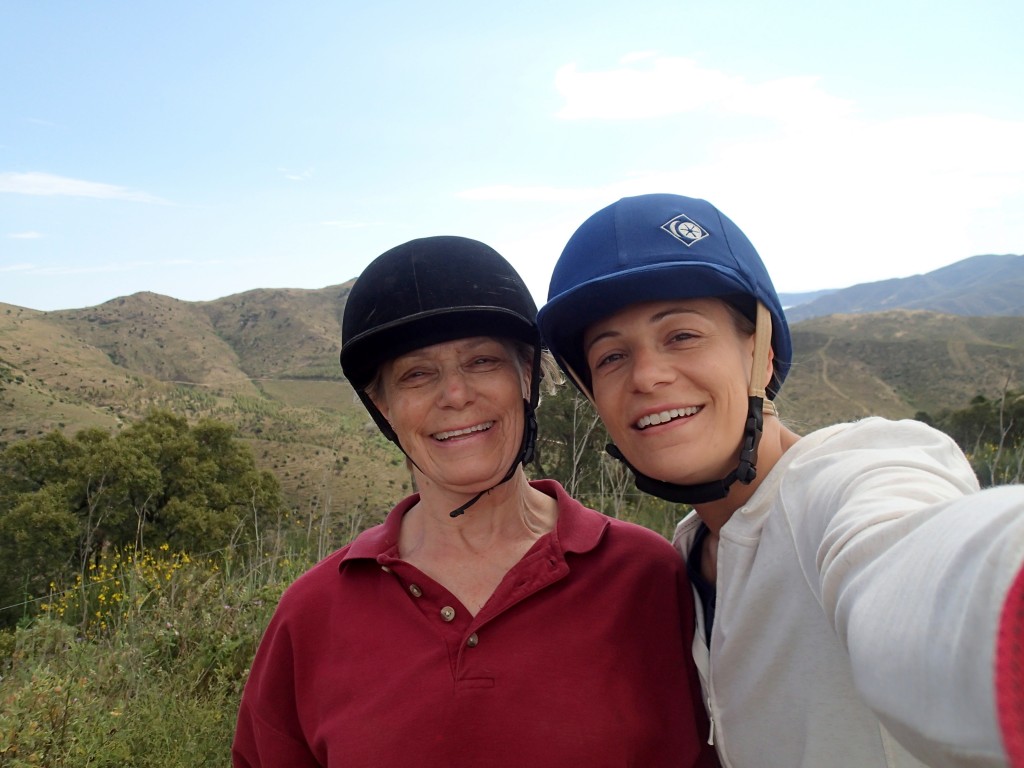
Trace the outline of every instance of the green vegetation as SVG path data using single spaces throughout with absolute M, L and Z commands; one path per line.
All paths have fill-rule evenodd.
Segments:
M 920 411 L 915 418 L 931 424 L 950 435 L 966 453 L 983 487 L 1024 482 L 1024 392 L 1006 389 L 1000 398 L 990 400 L 983 395 L 977 395 L 965 409 L 944 410 L 934 417 Z
M 183 766 L 227 764 L 239 698 L 255 648 L 284 588 L 312 564 L 377 520 L 361 503 L 333 519 L 329 508 L 316 502 L 305 520 L 282 511 L 275 478 L 255 470 L 251 455 L 227 425 L 203 420 L 191 428 L 183 418 L 158 410 L 114 436 L 97 428 L 79 431 L 72 439 L 57 431 L 0 448 L 0 555 L 3 559 L 0 648 L 0 766 Z M 638 500 L 630 482 L 603 454 L 603 438 L 586 403 L 567 388 L 543 405 L 547 423 L 564 431 L 543 443 L 543 453 L 555 472 L 572 467 L 559 442 L 578 445 L 576 473 L 567 484 L 589 503 L 620 517 L 636 519 L 668 535 L 679 511 Z M 340 472 L 350 463 L 348 455 L 332 458 L 332 469 Z M 395 500 L 409 490 L 392 488 Z
M 0 631 L 0 766 L 179 766 L 226 764 L 238 700 L 255 647 L 284 587 L 313 563 L 319 542 L 283 512 L 275 477 L 255 469 L 251 455 L 228 426 L 207 420 L 191 427 L 182 418 L 155 411 L 115 436 L 96 429 L 80 431 L 72 440 L 58 432 L 12 444 L 0 452 L 0 619 L 7 628 Z
M 570 494 L 586 505 L 610 516 L 639 523 L 670 539 L 676 523 L 690 508 L 684 505 L 677 505 L 643 494 L 635 488 L 632 475 L 619 461 L 608 455 L 604 447 L 611 441 L 590 402 L 573 387 L 568 385 L 560 388 L 556 394 L 544 398 L 538 411 L 539 435 L 535 461 L 530 473 L 533 477 L 550 477 L 559 479 Z
M 58 431 L 0 449 L 0 556 L 7 628 L 0 633 L 0 766 L 182 766 L 227 764 L 237 705 L 256 646 L 284 588 L 313 563 L 375 521 L 359 504 L 327 526 L 329 510 L 318 508 L 302 521 L 282 511 L 275 479 L 255 469 L 252 458 L 228 426 L 204 420 L 193 427 L 167 412 L 154 412 L 114 436 L 97 429 L 83 430 L 70 439 Z M 668 535 L 685 509 L 639 495 L 623 467 L 603 453 L 607 437 L 588 403 L 568 386 L 543 402 L 540 413 L 542 439 L 531 475 L 561 477 L 572 492 L 589 505 Z M 977 397 L 966 409 L 944 412 L 933 421 L 971 445 L 976 467 L 1015 466 L 1019 481 L 1024 419 L 1022 394 L 1008 392 L 999 402 Z M 331 460 L 338 471 L 350 462 L 346 456 Z
M 400 452 L 381 437 L 336 368 L 342 291 L 258 292 L 199 305 L 142 294 L 89 309 L 0 315 L 0 766 L 161 766 L 226 765 L 238 699 L 253 652 L 282 591 L 299 573 L 382 518 L 391 504 L 411 490 Z M 1022 392 L 1009 390 L 1024 370 L 1024 318 L 955 318 L 927 313 L 897 313 L 814 319 L 794 328 L 796 359 L 780 403 L 784 420 L 799 431 L 875 413 L 897 419 L 914 415 L 955 435 L 984 484 L 1024 481 Z M 556 477 L 584 504 L 668 535 L 687 509 L 639 494 L 625 469 L 603 451 L 608 437 L 586 401 L 568 384 L 539 408 L 540 442 L 532 477 Z
M 83 588 L 52 593 L 36 618 L 0 635 L 0 766 L 124 766 L 169 768 L 202 765 L 227 765 L 239 697 L 256 645 L 285 586 L 312 563 L 276 554 L 242 568 L 230 554 L 196 558 L 159 548 L 136 557 L 113 552 L 101 567 L 90 571 Z M 83 594 L 89 605 L 88 621 L 81 625 L 78 602 Z
M 65 585 L 76 577 L 84 578 L 91 563 L 100 563 L 111 548 L 142 550 L 147 545 L 165 544 L 185 552 L 209 551 L 256 539 L 260 529 L 276 525 L 283 513 L 278 482 L 270 473 L 257 470 L 250 452 L 234 439 L 231 426 L 205 420 L 192 427 L 181 417 L 158 411 L 114 436 L 100 429 L 81 430 L 71 440 L 57 430 L 37 439 L 24 440 L 0 450 L 0 560 L 6 566 L 0 574 L 0 608 L 44 597 L 54 584 Z M 0 626 L 10 625 L 19 617 L 13 610 L 0 611 Z

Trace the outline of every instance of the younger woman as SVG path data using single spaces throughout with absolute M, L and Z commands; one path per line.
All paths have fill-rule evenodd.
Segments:
M 547 305 L 539 313 L 542 334 L 561 366 L 593 401 L 616 445 L 612 452 L 632 467 L 641 490 L 696 507 L 679 525 L 675 539 L 700 597 L 694 650 L 712 722 L 710 731 L 723 765 L 740 767 L 999 766 L 1024 749 L 1024 708 L 1021 691 L 1024 612 L 1024 486 L 980 490 L 970 465 L 951 439 L 921 423 L 872 418 L 799 436 L 777 419 L 772 401 L 789 372 L 793 348 L 782 307 L 760 257 L 737 226 L 706 201 L 664 194 L 623 199 L 591 216 L 571 238 L 554 269 Z

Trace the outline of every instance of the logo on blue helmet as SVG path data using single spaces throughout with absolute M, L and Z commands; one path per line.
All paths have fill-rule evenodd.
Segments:
M 688 247 L 710 235 L 710 233 L 690 218 L 683 214 L 680 214 L 661 225 L 661 229 L 667 232 Z

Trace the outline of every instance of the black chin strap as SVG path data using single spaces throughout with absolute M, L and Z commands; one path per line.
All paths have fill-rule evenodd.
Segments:
M 519 450 L 517 454 L 503 479 L 491 487 L 477 494 L 467 502 L 449 513 L 452 519 L 464 514 L 467 509 L 478 501 L 482 496 L 508 481 L 514 476 L 519 466 L 529 464 L 534 459 L 538 429 L 536 411 L 540 397 L 540 385 L 543 375 L 542 364 L 542 349 L 539 344 L 534 346 L 529 400 L 524 398 L 523 402 L 524 410 L 524 420 L 523 435 Z
M 628 462 L 616 446 L 609 444 L 606 449 L 610 455 L 624 463 L 634 474 L 636 487 L 641 491 L 674 503 L 701 504 L 725 498 L 736 481 L 748 485 L 756 479 L 757 471 L 758 446 L 762 435 L 766 391 L 755 383 L 763 377 L 768 362 L 772 335 L 772 319 L 769 311 L 761 302 L 757 302 L 756 309 L 753 358 L 750 377 L 751 387 L 748 391 L 748 413 L 745 425 L 737 468 L 720 480 L 691 485 L 681 485 L 658 480 L 643 474 Z M 774 404 L 769 401 L 769 410 L 774 413 Z
M 529 402 L 524 399 L 524 433 L 520 448 L 507 473 L 500 481 L 493 486 L 478 493 L 468 501 L 449 513 L 451 518 L 455 518 L 465 513 L 467 509 L 477 502 L 481 497 L 508 481 L 514 476 L 520 464 L 527 464 L 533 459 L 537 432 L 537 421 L 534 409 Z
M 748 414 L 737 468 L 722 479 L 699 484 L 684 485 L 658 480 L 642 473 L 628 461 L 615 444 L 608 444 L 605 451 L 627 466 L 634 475 L 636 488 L 646 493 L 673 503 L 700 504 L 725 498 L 734 482 L 739 481 L 744 484 L 749 484 L 757 477 L 756 467 L 758 448 L 763 429 L 763 412 L 764 402 L 762 397 L 753 395 L 748 398 Z

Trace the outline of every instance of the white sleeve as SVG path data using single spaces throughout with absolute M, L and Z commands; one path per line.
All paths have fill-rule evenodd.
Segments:
M 780 487 L 781 502 L 791 523 L 803 571 L 840 639 L 847 646 L 858 691 L 899 741 L 931 766 L 1005 765 L 1006 758 L 996 720 L 994 683 L 995 647 L 1002 607 L 1013 580 L 1024 564 L 1024 486 L 1005 486 L 980 491 L 967 459 L 947 436 L 920 423 L 870 419 L 838 432 L 792 462 Z

